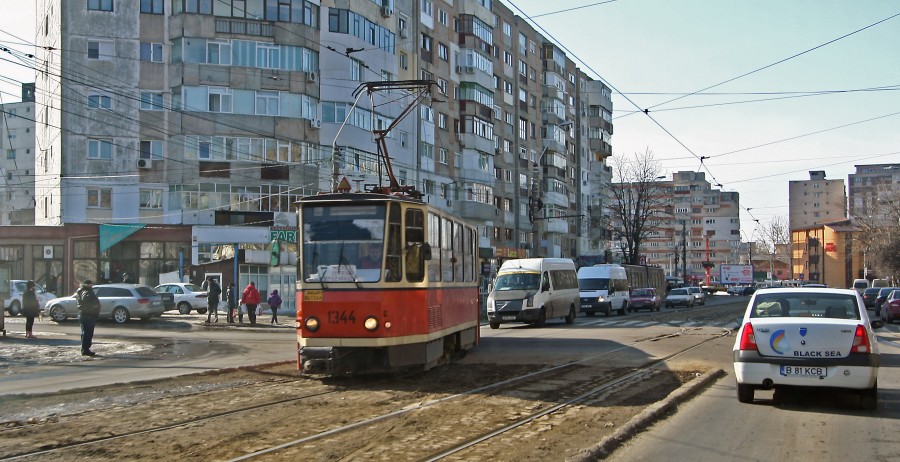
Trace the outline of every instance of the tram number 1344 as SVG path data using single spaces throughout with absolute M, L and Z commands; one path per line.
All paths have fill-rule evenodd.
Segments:
M 355 324 L 356 320 L 355 315 L 353 311 L 328 311 L 328 320 L 330 324 Z

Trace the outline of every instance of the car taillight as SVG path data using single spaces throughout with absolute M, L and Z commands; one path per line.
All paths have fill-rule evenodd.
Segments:
M 748 322 L 743 326 L 739 348 L 741 350 L 758 350 L 752 325 Z
M 150 299 L 142 298 L 138 299 L 137 298 L 137 303 L 142 304 L 146 304 L 150 303 Z
M 870 353 L 870 346 L 869 339 L 867 333 L 865 329 L 862 325 L 858 325 L 856 330 L 851 349 L 851 353 Z

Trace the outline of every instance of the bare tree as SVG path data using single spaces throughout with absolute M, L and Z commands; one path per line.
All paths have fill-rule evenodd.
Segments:
M 754 255 L 754 259 L 758 261 L 764 254 L 769 263 L 769 270 L 774 276 L 775 268 L 775 262 L 780 259 L 778 253 L 780 249 L 789 249 L 791 240 L 790 230 L 785 218 L 781 216 L 776 216 L 765 225 L 761 224 L 757 221 L 758 226 L 755 231 L 757 238 L 755 242 Z
M 661 168 L 649 150 L 630 159 L 619 157 L 614 158 L 611 211 L 613 220 L 616 224 L 613 231 L 613 238 L 625 243 L 622 249 L 624 261 L 629 264 L 639 264 L 641 245 L 657 227 L 656 222 L 663 217 L 665 196 L 659 185 Z

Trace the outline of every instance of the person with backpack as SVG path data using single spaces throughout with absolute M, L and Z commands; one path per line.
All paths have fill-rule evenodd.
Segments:
M 211 276 L 207 276 L 205 283 L 203 284 L 207 291 L 207 297 L 208 307 L 206 324 L 210 324 L 213 314 L 215 318 L 215 322 L 218 322 L 218 307 L 220 300 L 221 288 L 217 281 Z
M 278 324 L 277 315 L 277 310 L 281 307 L 282 301 L 277 289 L 272 291 L 267 300 L 267 302 L 272 312 L 272 318 L 270 322 L 272 324 Z
M 40 307 L 36 291 L 36 286 L 34 280 L 28 280 L 26 284 L 26 288 L 22 295 L 22 312 L 26 319 L 26 338 L 36 338 L 33 334 L 33 327 L 35 319 L 40 313 Z
M 76 294 L 76 300 L 79 313 L 79 321 L 81 328 L 81 355 L 93 357 L 97 354 L 91 350 L 93 336 L 96 324 L 100 314 L 101 305 L 99 299 L 93 290 L 93 282 L 90 280 L 84 280 Z

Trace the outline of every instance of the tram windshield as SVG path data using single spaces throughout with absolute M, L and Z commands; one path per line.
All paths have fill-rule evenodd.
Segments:
M 386 206 L 382 205 L 308 205 L 302 209 L 302 238 L 303 250 L 301 263 L 303 278 L 306 282 L 374 282 L 380 280 L 383 266 L 385 223 L 385 214 Z

